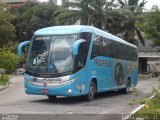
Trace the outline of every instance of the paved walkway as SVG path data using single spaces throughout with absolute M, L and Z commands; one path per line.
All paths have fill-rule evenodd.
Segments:
M 24 92 L 24 85 L 23 87 L 24 80 L 23 76 L 16 76 L 12 78 L 11 77 L 11 82 L 10 87 L 2 91 L 0 91 L 0 113 L 14 113 L 19 114 L 17 113 L 28 114 L 114 114 L 127 114 L 129 113 L 138 106 L 140 105 L 137 104 L 132 106 L 128 105 L 128 102 L 133 99 L 141 100 L 142 99 L 148 96 L 148 97 L 152 95 L 152 87 L 156 85 L 157 84 L 157 80 L 156 78 L 145 80 L 139 81 L 137 87 L 138 91 L 138 95 L 136 97 L 133 93 L 127 94 L 122 94 L 119 92 L 107 92 L 102 94 L 98 94 L 98 95 L 94 101 L 90 102 L 86 102 L 82 99 L 78 97 L 68 97 L 70 98 L 64 97 L 60 97 L 58 98 L 54 101 L 49 101 L 47 97 L 46 96 L 26 95 Z

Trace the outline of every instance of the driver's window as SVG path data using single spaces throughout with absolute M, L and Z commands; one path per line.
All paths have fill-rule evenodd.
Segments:
M 80 39 L 83 39 L 87 42 L 83 42 L 85 43 L 80 44 L 78 51 L 78 55 L 76 57 L 76 69 L 78 70 L 82 69 L 85 65 L 86 63 L 89 50 L 90 44 L 91 39 L 92 35 L 93 34 L 85 32 L 80 34 Z
M 86 61 L 86 43 L 87 42 L 83 43 L 79 46 L 78 54 L 77 59 L 78 57 L 77 62 L 78 66 L 83 67 L 85 65 Z

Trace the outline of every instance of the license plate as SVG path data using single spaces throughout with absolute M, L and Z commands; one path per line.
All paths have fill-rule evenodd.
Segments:
M 48 90 L 44 89 L 40 91 L 43 93 L 48 93 Z

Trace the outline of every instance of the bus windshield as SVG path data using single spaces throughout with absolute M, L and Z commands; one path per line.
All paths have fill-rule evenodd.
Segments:
M 37 36 L 33 38 L 30 49 L 28 57 L 27 66 L 27 70 L 36 73 L 47 73 L 56 74 L 60 73 L 69 72 L 73 70 L 74 60 L 72 53 L 72 46 L 76 39 L 77 39 L 77 35 L 63 35 L 59 36 L 57 35 L 55 36 Z

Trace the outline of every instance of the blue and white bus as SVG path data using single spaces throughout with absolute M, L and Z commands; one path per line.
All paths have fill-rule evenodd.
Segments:
M 29 50 L 27 59 L 26 63 L 25 82 L 25 91 L 27 94 L 44 95 L 48 96 L 49 99 L 54 99 L 58 96 L 84 96 L 90 101 L 94 99 L 95 93 L 114 90 L 121 90 L 125 93 L 129 92 L 131 86 L 136 86 L 137 82 L 138 70 L 138 60 L 137 47 L 113 35 L 103 31 L 91 26 L 72 25 L 70 26 L 59 26 L 49 27 L 36 31 L 33 36 L 32 40 L 21 43 L 18 47 L 18 54 L 21 55 L 22 51 L 22 47 L 29 44 Z

